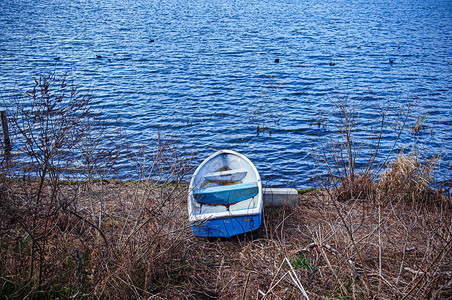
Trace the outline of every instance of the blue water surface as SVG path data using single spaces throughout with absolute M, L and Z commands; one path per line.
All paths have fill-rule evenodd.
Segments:
M 345 98 L 368 99 L 362 110 L 364 120 L 372 120 L 378 115 L 369 108 L 383 105 L 396 107 L 411 99 L 417 99 L 416 115 L 425 115 L 424 124 L 427 129 L 416 136 L 423 145 L 422 150 L 425 155 L 442 152 L 441 172 L 446 175 L 451 158 L 452 24 L 452 0 L 384 0 L 374 1 L 352 0 L 207 0 L 203 1 L 177 0 L 156 1 L 152 0 L 81 0 L 77 1 L 61 0 L 1 0 L 0 5 L 0 71 L 1 97 L 6 107 L 11 105 L 13 96 L 32 87 L 35 76 L 52 73 L 61 74 L 68 72 L 83 90 L 92 90 L 95 108 L 104 111 L 106 120 L 126 130 L 128 137 L 137 144 L 145 144 L 156 137 L 157 130 L 175 133 L 183 147 L 195 152 L 195 165 L 218 149 L 232 149 L 243 153 L 253 161 L 267 185 L 309 187 L 313 178 L 327 171 L 317 165 L 311 154 L 320 149 L 318 143 L 322 136 L 331 133 L 331 128 L 324 124 L 334 116 L 334 104 Z M 412 147 L 413 137 L 406 136 L 397 149 Z M 390 138 L 383 138 L 382 150 L 392 148 Z M 366 124 L 355 124 L 364 138 L 367 133 Z M 129 173 L 125 169 L 120 176 L 127 177 Z M 415 115 L 408 125 L 414 126 Z

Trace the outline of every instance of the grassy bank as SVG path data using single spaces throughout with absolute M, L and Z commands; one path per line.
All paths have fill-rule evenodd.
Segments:
M 213 298 L 234 299 L 300 299 L 303 294 L 297 282 L 301 283 L 311 299 L 412 298 L 446 298 L 452 295 L 450 284 L 452 278 L 450 205 L 403 202 L 380 205 L 361 199 L 340 202 L 332 200 L 325 191 L 311 191 L 300 196 L 299 206 L 292 208 L 267 208 L 262 228 L 255 232 L 231 239 L 201 239 L 193 235 L 187 221 L 186 208 L 187 187 L 156 186 L 116 181 L 85 183 L 61 186 L 61 195 L 68 197 L 77 195 L 77 210 L 62 209 L 50 216 L 37 216 L 34 238 L 24 227 L 25 220 L 34 216 L 23 206 L 7 215 L 2 210 L 1 295 L 5 298 L 41 297 L 48 298 L 102 298 L 209 299 Z M 104 194 L 104 211 L 101 227 L 92 219 L 90 211 L 91 199 Z M 40 255 L 32 261 L 32 237 L 46 247 L 34 250 Z M 31 274 L 31 263 L 36 264 Z M 18 188 L 16 196 L 23 195 Z M 45 186 L 46 193 L 52 187 Z

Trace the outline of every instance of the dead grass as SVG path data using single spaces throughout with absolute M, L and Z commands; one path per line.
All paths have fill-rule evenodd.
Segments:
M 77 194 L 78 215 L 63 212 L 50 219 L 45 257 L 44 279 L 40 289 L 30 289 L 27 278 L 31 242 L 19 225 L 2 218 L 1 264 L 2 297 L 14 298 L 33 297 L 88 298 L 187 299 L 299 299 L 303 297 L 302 287 L 310 299 L 361 299 L 365 298 L 410 299 L 428 298 L 445 299 L 452 296 L 451 210 L 447 203 L 431 205 L 400 201 L 378 206 L 369 201 L 332 201 L 327 192 L 314 191 L 301 195 L 297 208 L 270 208 L 266 210 L 264 223 L 259 231 L 230 239 L 205 239 L 196 237 L 191 233 L 186 214 L 186 187 L 154 189 L 147 185 L 111 181 L 104 184 L 105 210 L 102 233 L 90 224 L 90 201 L 86 184 L 65 186 L 64 195 Z M 137 195 L 145 199 L 143 213 L 134 216 Z M 100 182 L 90 186 L 93 193 L 101 193 Z M 353 242 L 348 231 L 352 232 Z
M 412 151 L 407 155 L 402 151 L 395 160 L 391 162 L 383 173 L 378 184 L 378 189 L 382 195 L 387 200 L 392 201 L 395 199 L 416 202 L 437 202 L 448 201 L 447 197 L 444 197 L 444 193 L 439 192 L 433 188 L 435 184 L 434 170 L 435 171 L 439 157 L 433 157 L 428 159 L 421 157 L 417 151 Z

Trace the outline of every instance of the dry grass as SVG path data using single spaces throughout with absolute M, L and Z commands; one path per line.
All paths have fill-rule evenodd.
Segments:
M 373 201 L 376 197 L 376 189 L 375 184 L 368 173 L 363 175 L 355 175 L 353 181 L 347 177 L 342 179 L 342 182 L 336 188 L 332 189 L 333 197 L 339 201 L 347 201 L 351 199 L 367 199 Z
M 44 281 L 39 290 L 30 288 L 26 281 L 31 244 L 25 231 L 11 221 L 6 225 L 2 217 L 1 261 L 2 297 L 21 298 L 25 296 L 107 298 L 178 299 L 301 299 L 303 287 L 311 299 L 336 298 L 340 299 L 385 298 L 446 298 L 452 295 L 451 210 L 447 204 L 427 206 L 401 202 L 377 206 L 369 201 L 332 201 L 327 192 L 313 192 L 300 196 L 300 204 L 295 208 L 270 208 L 266 210 L 264 224 L 257 232 L 230 239 L 205 239 L 195 237 L 191 232 L 186 215 L 186 187 L 152 186 L 134 182 L 104 181 L 105 212 L 102 232 L 106 240 L 89 222 L 90 201 L 87 184 L 66 185 L 62 194 L 69 195 L 77 193 L 78 216 L 63 211 L 50 219 L 47 248 L 45 255 Z M 135 199 L 144 199 L 144 208 L 139 215 L 134 215 Z M 91 186 L 91 192 L 100 194 L 102 186 L 99 182 Z M 352 232 L 353 242 L 348 231 Z
M 443 194 L 432 188 L 435 184 L 435 178 L 433 174 L 438 162 L 438 157 L 434 157 L 429 159 L 422 159 L 417 151 L 412 151 L 407 155 L 402 151 L 394 161 L 390 163 L 385 171 L 384 171 L 378 184 L 378 189 L 384 197 L 391 201 L 395 199 L 416 202 L 439 202 L 448 200 Z

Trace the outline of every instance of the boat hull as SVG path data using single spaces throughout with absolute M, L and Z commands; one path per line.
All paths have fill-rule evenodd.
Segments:
M 258 215 L 250 216 L 245 216 L 227 217 L 208 220 L 200 222 L 195 222 L 191 224 L 193 233 L 200 237 L 223 237 L 228 238 L 236 235 L 243 234 L 247 232 L 251 232 L 260 227 L 262 219 L 262 214 Z

